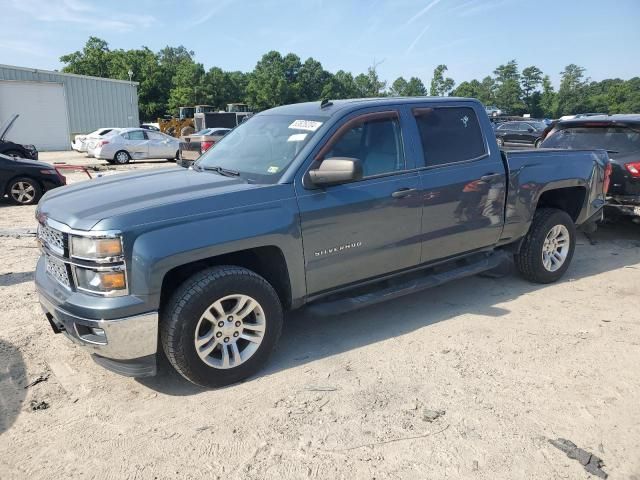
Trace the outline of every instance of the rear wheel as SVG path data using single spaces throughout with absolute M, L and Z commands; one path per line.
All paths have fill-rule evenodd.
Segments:
M 524 239 L 519 252 L 515 256 L 515 264 L 521 275 L 532 282 L 541 283 L 550 283 L 559 279 L 567 270 L 571 261 L 575 247 L 576 230 L 574 222 L 568 214 L 561 210 L 550 208 L 543 208 L 536 211 L 531 227 Z
M 233 266 L 212 267 L 194 275 L 178 288 L 163 311 L 160 328 L 162 347 L 172 366 L 189 381 L 205 387 L 220 387 L 238 382 L 255 373 L 265 364 L 279 337 L 282 325 L 283 312 L 280 301 L 273 287 L 262 277 L 247 269 Z
M 10 181 L 7 190 L 7 194 L 12 202 L 19 205 L 28 205 L 37 203 L 42 195 L 42 190 L 37 181 L 27 177 L 20 177 Z
M 127 151 L 123 150 L 117 152 L 114 156 L 114 162 L 121 165 L 129 163 L 131 159 L 130 155 Z

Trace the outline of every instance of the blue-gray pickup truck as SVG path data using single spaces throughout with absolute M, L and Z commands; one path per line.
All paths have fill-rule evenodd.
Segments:
M 88 350 L 100 365 L 127 376 L 155 375 L 158 356 L 163 354 L 179 373 L 196 384 L 215 388 L 241 380 L 261 369 L 279 338 L 285 311 L 305 306 L 319 313 L 339 314 L 465 276 L 494 270 L 513 258 L 518 271 L 532 282 L 549 283 L 559 279 L 571 264 L 577 229 L 601 219 L 610 168 L 605 150 L 533 150 L 506 153 L 498 149 L 492 127 L 482 105 L 473 99 L 420 97 L 326 101 L 283 106 L 259 113 L 232 131 L 188 169 L 173 168 L 107 177 L 50 191 L 36 209 L 42 253 L 37 265 L 35 280 L 40 301 L 51 327 Z

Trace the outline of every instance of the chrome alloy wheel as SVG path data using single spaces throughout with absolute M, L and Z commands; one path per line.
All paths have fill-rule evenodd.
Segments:
M 547 234 L 542 247 L 542 259 L 544 268 L 551 272 L 557 271 L 564 263 L 568 255 L 570 244 L 570 235 L 567 228 L 563 225 L 556 225 Z
M 129 156 L 126 152 L 122 151 L 121 151 L 116 154 L 116 161 L 120 164 L 126 164 L 129 160 Z
M 26 203 L 30 203 L 34 198 L 36 193 L 35 189 L 33 185 L 26 181 L 19 181 L 12 185 L 10 192 L 12 198 L 17 202 L 22 204 Z
M 258 349 L 264 337 L 266 324 L 264 310 L 256 300 L 246 295 L 234 294 L 223 297 L 211 304 L 202 315 L 196 327 L 194 340 L 196 351 L 201 359 L 209 366 L 219 369 L 227 369 L 236 367 L 248 360 Z

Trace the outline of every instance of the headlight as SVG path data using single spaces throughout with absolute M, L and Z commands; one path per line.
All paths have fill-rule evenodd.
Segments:
M 97 293 L 113 293 L 126 290 L 126 275 L 124 270 L 116 270 L 110 269 L 105 271 L 101 271 L 75 266 L 75 275 L 78 288 L 84 290 Z
M 77 258 L 92 260 L 100 260 L 117 258 L 122 257 L 123 253 L 122 248 L 122 242 L 120 237 L 112 238 L 99 238 L 71 236 L 71 256 Z

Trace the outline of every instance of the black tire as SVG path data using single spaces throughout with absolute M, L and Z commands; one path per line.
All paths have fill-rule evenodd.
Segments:
M 535 148 L 540 148 L 540 144 L 542 143 L 542 139 L 538 138 L 540 139 L 535 140 L 534 145 Z
M 6 192 L 11 202 L 17 205 L 28 205 L 37 204 L 42 195 L 42 189 L 39 183 L 34 179 L 27 177 L 20 177 L 12 179 L 8 184 Z
M 127 164 L 130 162 L 131 158 L 130 154 L 126 151 L 125 150 L 121 150 L 117 152 L 116 152 L 113 159 L 113 163 L 121 165 Z
M 504 141 L 503 139 L 498 137 L 496 140 L 498 147 L 501 148 L 504 146 Z
M 545 284 L 554 282 L 563 276 L 570 264 L 574 252 L 576 239 L 576 229 L 572 218 L 564 211 L 552 208 L 541 208 L 536 211 L 528 233 L 525 237 L 519 251 L 514 258 L 516 267 L 522 276 L 528 280 L 537 283 Z M 561 266 L 556 271 L 551 271 L 544 266 L 543 259 L 543 249 L 545 240 L 552 229 L 560 225 L 564 226 L 569 234 L 569 241 L 568 250 Z
M 219 266 L 207 269 L 195 274 L 184 282 L 174 293 L 161 312 L 160 329 L 160 340 L 163 350 L 172 366 L 186 379 L 200 386 L 217 388 L 238 382 L 252 375 L 262 368 L 277 342 L 282 328 L 283 312 L 280 300 L 274 289 L 264 278 L 245 268 L 234 266 Z M 242 363 L 234 367 L 223 369 L 207 365 L 196 352 L 195 341 L 196 329 L 202 315 L 214 302 L 227 296 L 236 294 L 247 295 L 256 300 L 264 312 L 265 324 L 263 338 L 256 351 Z

